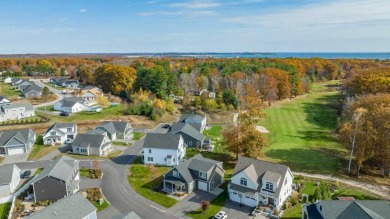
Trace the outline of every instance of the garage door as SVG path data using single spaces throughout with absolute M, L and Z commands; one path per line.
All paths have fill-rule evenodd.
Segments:
M 24 153 L 24 149 L 22 148 L 8 148 L 7 152 L 8 150 L 8 155 L 22 154 Z
M 235 202 L 240 203 L 241 202 L 240 199 L 239 194 L 238 194 L 235 192 L 231 192 L 229 195 L 230 200 L 234 201 Z
M 207 183 L 206 182 L 198 181 L 198 188 L 199 190 L 208 191 L 207 188 Z
M 255 198 L 248 196 L 244 196 L 243 199 L 243 204 L 251 207 L 255 207 L 257 206 L 257 202 Z

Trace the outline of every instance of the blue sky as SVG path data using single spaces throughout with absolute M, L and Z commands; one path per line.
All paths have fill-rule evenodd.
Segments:
M 143 1 L 129 0 L 0 0 L 0 54 L 17 53 L 49 53 L 130 52 L 390 52 L 390 0 L 182 0 L 149 0 Z

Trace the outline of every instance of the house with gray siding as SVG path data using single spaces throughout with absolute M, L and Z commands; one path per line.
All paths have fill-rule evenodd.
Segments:
M 34 194 L 34 202 L 50 200 L 51 201 L 56 201 L 63 198 L 76 193 L 79 191 L 80 174 L 79 173 L 79 161 L 70 157 L 62 156 L 50 162 L 34 180 L 32 183 Z
M 20 182 L 20 169 L 14 164 L 10 165 L 8 165 L 0 166 L 0 196 L 8 196 L 14 193 Z
M 107 132 L 108 136 L 111 140 L 122 139 L 131 139 L 133 136 L 133 129 L 130 123 L 126 122 L 114 121 L 106 121 L 96 128 L 97 129 Z
M 41 87 L 37 85 L 33 82 L 31 82 L 31 85 L 29 85 L 23 88 L 22 91 L 23 96 L 27 98 L 34 98 L 41 97 L 43 89 Z
M 207 124 L 207 119 L 205 115 L 195 114 L 182 114 L 178 122 L 190 124 L 191 125 L 200 132 L 203 132 Z
M 60 200 L 50 205 L 39 211 L 34 213 L 27 217 L 27 219 L 97 219 L 97 213 L 96 215 L 97 210 L 95 206 L 89 201 L 80 193 L 76 193 Z
M 33 107 L 31 103 L 12 103 L 14 104 L 2 105 L 0 107 L 0 122 L 5 121 L 12 120 L 16 120 L 30 117 L 35 116 L 35 112 Z
M 108 156 L 112 151 L 113 149 L 111 140 L 105 135 L 97 134 L 85 133 L 83 134 L 78 134 L 74 140 L 71 144 L 71 152 L 75 154 L 86 155 Z
M 0 155 L 6 155 L 4 156 L 10 155 L 27 153 L 33 145 L 35 143 L 36 137 L 36 133 L 30 129 L 23 129 L 21 130 L 8 130 L 0 131 Z
M 187 160 L 172 168 L 170 171 L 163 175 L 163 191 L 169 193 L 179 193 L 177 192 L 190 193 L 197 189 L 204 191 L 209 192 L 216 188 L 224 182 L 224 171 L 222 162 L 206 158 L 204 158 L 201 154 L 197 154 L 197 155 Z
M 322 200 L 315 203 L 307 203 L 302 206 L 302 219 L 390 219 L 390 208 L 388 200 Z
M 184 123 L 173 123 L 170 128 L 168 132 L 168 133 L 175 134 L 180 134 L 183 138 L 184 142 L 188 145 L 188 147 L 196 148 L 197 147 L 201 149 L 205 146 L 208 146 L 204 144 L 206 141 L 208 145 L 209 140 L 201 133 L 190 124 Z

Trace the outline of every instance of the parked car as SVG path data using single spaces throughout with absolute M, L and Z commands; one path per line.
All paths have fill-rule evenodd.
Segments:
M 68 139 L 64 142 L 67 144 L 71 143 L 72 141 L 72 139 Z
M 31 174 L 31 171 L 29 170 L 27 170 L 21 174 L 21 178 L 24 179 L 29 178 Z
M 69 116 L 69 113 L 65 112 L 61 112 L 60 115 L 61 116 Z
M 222 211 L 220 211 L 213 217 L 216 219 L 226 219 L 227 217 L 227 216 L 226 212 Z
M 170 125 L 169 124 L 165 124 L 161 127 L 165 129 L 166 129 L 170 127 Z

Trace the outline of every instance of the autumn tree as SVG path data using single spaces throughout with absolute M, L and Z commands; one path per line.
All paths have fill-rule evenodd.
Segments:
M 78 76 L 82 82 L 84 82 L 86 84 L 93 84 L 94 82 L 94 75 L 93 68 L 90 66 L 80 66 L 78 70 Z
M 136 72 L 134 68 L 125 66 L 115 66 L 111 64 L 105 64 L 96 69 L 95 74 L 95 84 L 100 86 L 104 92 L 110 92 L 114 94 L 119 94 L 123 90 L 129 92 L 133 87 L 134 82 L 136 78 Z
M 42 90 L 42 98 L 46 101 L 47 101 L 51 93 L 48 87 L 45 86 Z
M 101 95 L 100 94 L 97 98 L 97 103 L 100 107 L 105 108 L 109 107 L 110 105 L 110 104 L 109 100 L 105 97 Z

